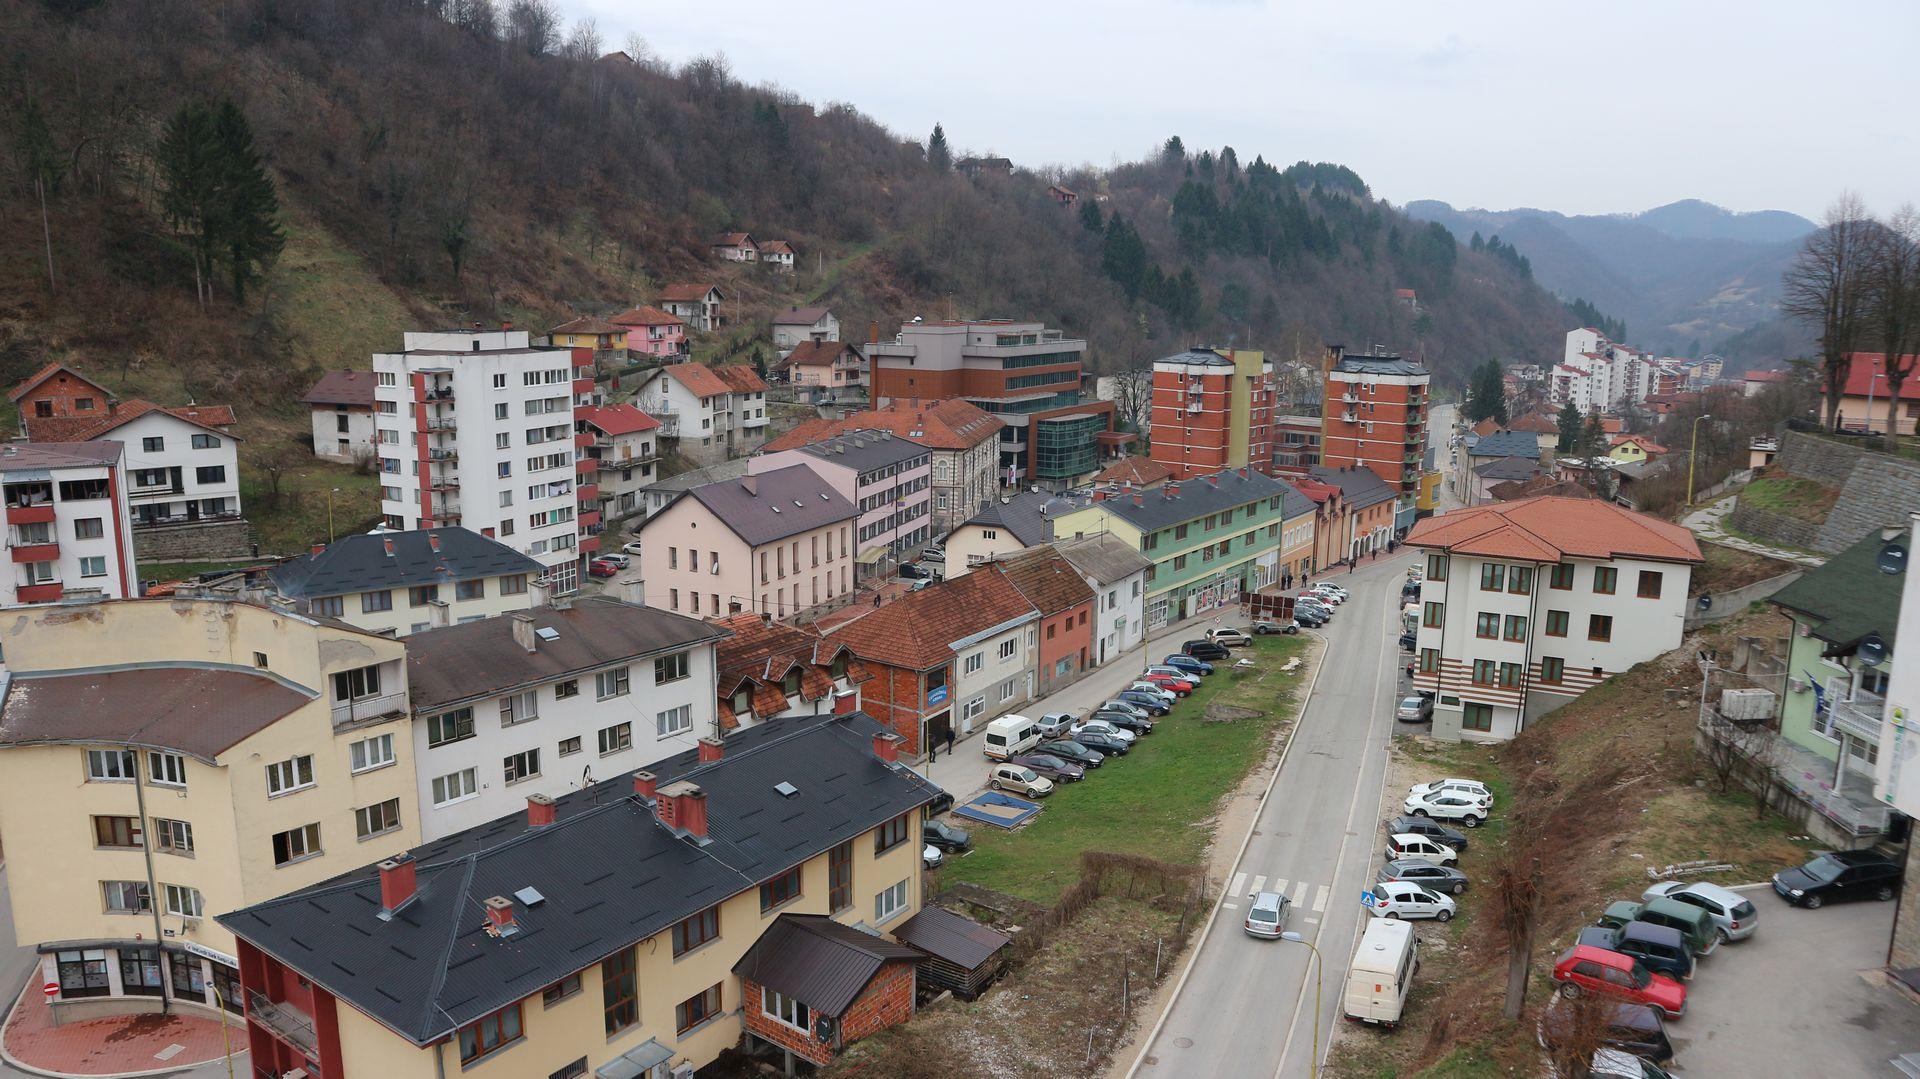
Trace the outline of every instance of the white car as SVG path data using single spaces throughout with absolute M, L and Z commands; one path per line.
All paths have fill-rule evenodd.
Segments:
M 1170 709 L 1179 699 L 1177 694 L 1153 682 L 1147 681 L 1138 681 L 1131 684 L 1128 688 L 1133 691 L 1152 694 L 1162 701 Z
M 1250 935 L 1271 939 L 1280 937 L 1283 932 L 1290 905 L 1290 899 L 1282 893 L 1267 891 L 1250 893 L 1251 903 L 1245 923 L 1245 930 Z
M 1105 720 L 1090 719 L 1072 726 L 1072 734 L 1091 732 L 1107 735 L 1129 745 L 1135 742 L 1138 736 L 1132 731 Z
M 1308 596 L 1319 597 L 1336 606 L 1344 603 L 1349 597 L 1347 593 L 1324 585 L 1317 585 L 1307 591 Z
M 1409 795 L 1403 806 L 1405 813 L 1445 821 L 1456 821 L 1466 828 L 1477 828 L 1488 816 L 1488 806 L 1457 793 L 1436 791 L 1424 794 Z
M 925 845 L 923 851 L 923 864 L 925 868 L 932 869 L 938 868 L 943 864 L 944 856 L 938 848 L 932 845 Z
M 1491 808 L 1493 798 L 1490 789 L 1483 783 L 1471 780 L 1455 778 L 1448 778 L 1417 785 L 1409 789 L 1409 797 L 1419 796 L 1434 792 L 1443 791 L 1461 794 L 1477 799 L 1485 808 Z
M 1716 926 L 1722 941 L 1740 941 L 1752 935 L 1757 927 L 1757 910 L 1745 896 L 1719 885 L 1707 882 L 1662 881 L 1649 887 L 1642 895 L 1643 903 L 1662 897 L 1701 908 Z
M 1394 861 L 1411 858 L 1423 859 L 1438 865 L 1451 865 L 1458 861 L 1458 852 L 1451 847 L 1436 840 L 1422 835 L 1407 833 L 1389 836 L 1384 854 L 1385 861 Z
M 1457 908 L 1455 899 L 1428 889 L 1412 881 L 1375 882 L 1367 889 L 1372 898 L 1365 905 L 1371 916 L 1392 919 L 1432 918 L 1444 922 L 1452 919 Z
M 639 556 L 642 552 L 642 545 L 640 541 L 636 540 L 627 543 L 622 546 L 622 551 L 630 555 Z

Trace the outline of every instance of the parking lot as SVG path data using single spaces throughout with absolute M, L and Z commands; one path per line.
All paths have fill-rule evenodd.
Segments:
M 1888 1061 L 1904 1053 L 1920 1052 L 1920 1007 L 1886 984 L 1881 974 L 1896 904 L 1865 902 L 1830 906 L 1813 911 L 1789 907 L 1766 889 L 1748 892 L 1759 912 L 1759 930 L 1749 940 L 1723 946 L 1701 962 L 1688 988 L 1688 1014 L 1667 1027 L 1676 1048 L 1675 1071 L 1697 1076 L 1893 1076 L 1901 1074 Z

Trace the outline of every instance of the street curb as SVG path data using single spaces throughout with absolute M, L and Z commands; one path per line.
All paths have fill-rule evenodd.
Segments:
M 148 1070 L 111 1073 L 68 1073 L 27 1065 L 5 1048 L 4 1031 L 27 998 L 33 987 L 33 978 L 30 976 L 12 1006 L 8 1009 L 4 1020 L 0 1020 L 0 1061 L 29 1074 L 48 1077 L 52 1079 L 143 1079 L 147 1077 L 174 1075 L 185 1071 L 214 1063 L 225 1058 L 212 1058 Z M 238 1048 L 231 1055 L 236 1060 L 247 1054 L 248 1049 Z
M 1312 677 L 1301 700 L 1300 710 L 1277 759 L 1271 776 L 1250 819 L 1241 843 L 1230 866 L 1239 864 L 1249 847 L 1261 816 L 1282 772 L 1294 738 L 1304 719 L 1304 714 L 1311 701 L 1329 646 L 1327 639 L 1316 631 L 1303 629 L 1303 633 L 1319 641 L 1321 648 Z M 1125 1074 L 1126 1079 L 1131 1079 L 1138 1072 L 1176 1003 L 1219 916 L 1225 897 L 1224 892 L 1214 904 L 1198 938 L 1192 944 L 1180 975 L 1168 996 L 1165 1008 L 1142 1040 L 1140 1050 Z

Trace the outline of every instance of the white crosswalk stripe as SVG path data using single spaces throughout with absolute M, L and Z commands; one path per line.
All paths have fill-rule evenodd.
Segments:
M 1234 874 L 1227 892 L 1229 896 L 1237 896 L 1243 894 L 1242 890 L 1246 882 L 1248 874 L 1245 871 Z
M 1268 878 L 1264 875 L 1258 875 L 1252 879 L 1250 891 L 1255 892 L 1265 890 L 1265 884 Z
M 1316 912 L 1322 912 L 1326 911 L 1330 891 L 1327 885 L 1319 885 L 1312 908 Z
M 1289 881 L 1284 878 L 1276 878 L 1272 890 L 1281 894 L 1289 894 Z

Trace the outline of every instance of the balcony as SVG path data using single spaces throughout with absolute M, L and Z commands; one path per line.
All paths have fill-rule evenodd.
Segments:
M 600 510 L 580 510 L 577 515 L 577 520 L 582 529 L 600 529 L 602 522 L 602 516 Z
M 1358 395 L 1349 390 L 1341 395 L 1338 399 L 1341 403 L 1350 405 L 1357 404 L 1360 400 Z
M 429 448 L 429 463 L 440 464 L 457 464 L 458 460 L 457 450 L 436 448 Z
M 593 432 L 576 432 L 573 442 L 576 448 L 589 449 L 601 444 Z
M 460 484 L 456 477 L 443 477 L 436 479 L 432 479 L 427 482 L 427 489 L 434 492 L 443 493 L 455 492 L 459 490 Z
M 330 718 L 335 727 L 339 727 L 388 716 L 403 714 L 407 711 L 407 700 L 404 692 L 394 692 L 358 698 L 350 701 L 333 701 L 330 708 Z
M 591 483 L 583 483 L 576 486 L 576 494 L 579 501 L 583 503 L 597 501 L 600 494 L 598 485 Z
M 12 551 L 12 562 L 17 563 L 26 563 L 47 562 L 55 560 L 59 557 L 59 547 L 56 541 L 36 544 L 13 546 Z
M 581 538 L 578 543 L 578 547 L 583 555 L 591 556 L 601 550 L 601 540 L 599 536 L 595 535 Z
M 1350 410 L 1345 410 L 1340 415 L 1341 421 L 1347 423 L 1353 423 L 1357 422 L 1357 412 Z
M 1875 746 L 1880 744 L 1886 702 L 1880 696 L 1856 689 L 1849 698 L 1845 693 L 1848 687 L 1845 679 L 1833 679 L 1828 685 L 1829 712 L 1833 727 L 1854 738 Z
M 247 1014 L 249 1019 L 274 1036 L 310 1058 L 318 1053 L 318 1043 L 313 1019 L 290 1004 L 283 1002 L 272 1002 L 256 990 L 247 990 Z
M 18 601 L 23 604 L 54 602 L 60 600 L 63 595 L 63 585 L 58 581 L 19 586 L 16 593 Z
M 599 462 L 591 457 L 582 457 L 575 461 L 576 475 L 598 474 Z
M 595 390 L 595 380 L 589 377 L 587 378 L 576 378 L 572 383 L 572 393 L 577 396 L 594 394 Z
M 7 505 L 5 519 L 7 524 L 14 526 L 32 524 L 52 523 L 55 519 L 55 508 L 49 501 L 32 505 Z
M 457 430 L 457 422 L 454 416 L 440 416 L 423 419 L 418 429 L 422 431 L 432 432 L 436 431 L 445 432 L 452 432 Z

